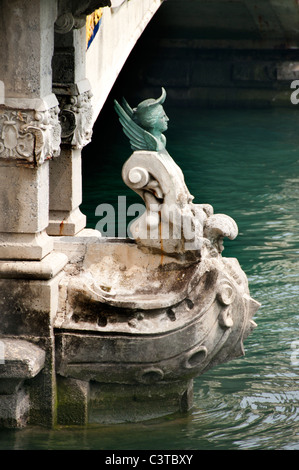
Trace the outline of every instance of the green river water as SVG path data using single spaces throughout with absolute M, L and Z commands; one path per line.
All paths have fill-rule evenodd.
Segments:
M 178 414 L 142 423 L 113 425 L 92 425 L 85 427 L 59 427 L 53 430 L 31 427 L 21 430 L 0 430 L 0 449 L 39 449 L 132 450 L 160 449 L 177 450 L 299 450 L 299 198 L 299 111 L 294 107 L 288 110 L 225 110 L 169 109 L 165 106 L 170 119 L 167 134 L 167 150 L 184 171 L 187 186 L 195 198 L 194 203 L 210 203 L 217 213 L 225 213 L 234 218 L 239 227 L 239 235 L 235 240 L 225 242 L 224 256 L 237 258 L 248 277 L 252 297 L 262 304 L 254 318 L 258 326 L 245 342 L 245 356 L 215 368 L 194 381 L 194 406 L 188 414 Z M 83 198 L 82 211 L 88 215 L 88 227 L 94 228 L 99 219 L 95 214 L 96 207 L 103 202 L 117 205 L 118 195 L 127 196 L 127 204 L 143 202 L 125 186 L 121 178 L 121 167 L 132 152 L 115 116 L 109 116 L 94 132 L 93 143 L 86 148 L 83 163 Z M 110 142 L 103 142 L 107 135 L 111 137 Z

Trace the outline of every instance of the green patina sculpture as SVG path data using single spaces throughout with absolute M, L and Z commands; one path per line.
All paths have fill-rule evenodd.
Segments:
M 139 150 L 145 150 L 158 151 L 165 150 L 166 144 L 166 139 L 163 133 L 168 127 L 168 118 L 162 106 L 166 98 L 166 92 L 164 88 L 162 88 L 162 95 L 157 99 L 148 99 L 140 103 L 133 110 L 124 98 L 121 106 L 115 99 L 115 109 L 117 113 L 125 135 L 129 138 L 131 146 L 134 151 Z

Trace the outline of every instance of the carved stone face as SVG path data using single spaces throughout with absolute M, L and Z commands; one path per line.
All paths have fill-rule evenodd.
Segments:
M 166 114 L 162 106 L 159 106 L 159 109 L 157 115 L 157 119 L 154 128 L 158 131 L 162 133 L 162 132 L 166 131 L 168 127 L 168 123 L 169 119 Z
M 136 117 L 136 121 L 145 129 L 151 132 L 157 132 L 157 131 L 161 133 L 168 129 L 168 122 L 169 120 L 164 110 L 162 105 L 158 104 L 152 107 L 137 108 Z

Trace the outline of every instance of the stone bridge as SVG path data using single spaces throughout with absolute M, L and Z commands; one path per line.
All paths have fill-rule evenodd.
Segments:
M 275 81 L 296 78 L 298 72 L 293 53 L 297 53 L 299 31 L 298 2 L 289 0 L 268 0 L 256 2 L 248 0 L 168 1 L 160 8 L 163 0 L 1 0 L 0 5 L 0 285 L 0 425 L 16 427 L 27 423 L 52 425 L 56 418 L 56 397 L 63 393 L 63 402 L 71 405 L 59 418 L 61 423 L 75 405 L 74 400 L 81 396 L 79 409 L 71 423 L 83 424 L 86 420 L 88 383 L 75 380 L 65 381 L 55 375 L 55 325 L 59 324 L 58 312 L 65 287 L 61 281 L 70 258 L 79 260 L 88 238 L 93 241 L 98 235 L 85 230 L 86 218 L 79 208 L 82 201 L 81 151 L 91 140 L 93 126 L 114 83 L 135 44 L 156 12 L 163 18 L 162 33 L 151 32 L 150 39 L 158 39 L 164 56 L 158 57 L 158 65 L 165 62 L 165 56 L 171 59 L 158 75 L 143 68 L 152 86 L 165 79 L 170 88 L 169 96 L 175 97 L 175 89 L 180 88 L 180 95 L 193 98 L 203 85 L 195 73 L 202 65 L 195 61 L 202 48 L 208 56 L 210 50 L 262 50 L 271 55 L 279 49 L 292 54 L 279 61 L 280 68 L 275 65 Z M 235 69 L 235 79 L 247 86 L 256 80 L 265 81 L 264 69 L 241 67 Z M 175 400 L 187 403 L 189 395 L 187 387 L 177 392 Z M 178 68 L 178 63 L 187 67 L 188 74 L 174 75 L 170 71 Z M 192 49 L 191 62 L 186 61 L 185 48 Z M 218 59 L 213 53 L 209 65 L 212 70 Z M 152 52 L 150 40 L 143 55 Z M 65 239 L 72 239 L 71 245 L 64 244 Z M 206 356 L 195 351 L 195 358 Z M 61 384 L 57 394 L 56 379 Z M 263 64 L 268 60 L 264 53 Z

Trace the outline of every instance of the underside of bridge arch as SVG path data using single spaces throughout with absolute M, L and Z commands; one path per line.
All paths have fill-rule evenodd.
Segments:
M 141 36 L 125 64 L 116 82 L 113 94 L 118 95 L 124 94 L 134 101 L 158 93 L 163 85 L 167 90 L 169 104 L 212 107 L 266 107 L 291 106 L 290 97 L 291 93 L 290 84 L 299 77 L 298 45 L 299 41 L 299 9 L 298 2 L 289 0 L 282 2 L 275 0 L 254 1 L 250 0 L 184 0 L 186 1 L 172 0 L 163 3 Z

